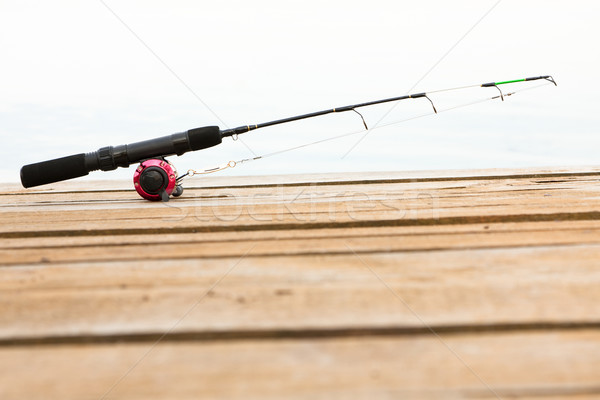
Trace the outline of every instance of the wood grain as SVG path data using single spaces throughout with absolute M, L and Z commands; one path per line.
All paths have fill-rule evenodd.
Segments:
M 255 399 L 276 398 L 308 399 L 355 398 L 361 399 L 432 398 L 452 399 L 461 398 L 566 398 L 581 399 L 580 395 L 599 396 L 598 373 L 600 369 L 600 335 L 596 329 L 568 333 L 532 332 L 511 334 L 415 335 L 406 337 L 313 339 L 255 341 L 257 340 L 161 343 L 154 347 L 152 343 L 132 344 L 33 346 L 0 349 L 1 359 L 13 361 L 0 363 L 0 396 L 4 399 L 29 398 L 94 399 L 201 398 Z
M 346 174 L 192 179 L 182 198 L 166 203 L 151 203 L 138 198 L 127 182 L 72 181 L 28 190 L 5 184 L 0 205 L 0 398 L 293 398 L 597 398 L 600 392 L 600 167 L 546 169 Z

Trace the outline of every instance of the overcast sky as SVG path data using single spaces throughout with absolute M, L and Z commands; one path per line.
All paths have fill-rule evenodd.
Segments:
M 421 1 L 162 1 L 0 1 L 0 136 L 2 140 L 2 181 L 18 181 L 18 170 L 24 164 L 151 138 L 206 125 L 232 127 L 376 99 L 458 86 L 552 74 L 559 83 L 520 93 L 506 99 L 486 102 L 373 130 L 345 156 L 362 134 L 301 149 L 239 166 L 222 174 L 249 175 L 253 174 L 589 165 L 598 163 L 600 119 L 598 94 L 600 2 L 592 0 L 550 1 L 519 0 Z M 170 159 L 180 171 L 212 167 L 233 160 L 269 153 L 328 137 L 361 130 L 362 124 L 357 114 L 345 113 L 254 131 L 216 147 Z M 369 125 L 384 125 L 432 111 L 425 98 L 361 109 Z M 430 95 L 439 110 L 496 95 L 494 87 Z M 130 178 L 134 167 L 128 170 L 92 173 L 88 179 Z M 540 82 L 503 87 L 504 91 L 520 90 Z

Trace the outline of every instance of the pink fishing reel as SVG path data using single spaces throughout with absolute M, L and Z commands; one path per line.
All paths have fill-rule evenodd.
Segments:
M 183 192 L 183 187 L 177 183 L 177 172 L 172 164 L 164 159 L 149 159 L 144 161 L 137 167 L 133 177 L 134 186 L 139 195 L 147 200 L 156 201 L 169 201 L 169 196 L 179 197 Z

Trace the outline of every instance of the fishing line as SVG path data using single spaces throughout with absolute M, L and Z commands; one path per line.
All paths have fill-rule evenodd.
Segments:
M 212 173 L 235 167 L 239 164 L 243 164 L 259 160 L 315 145 L 359 134 L 364 132 L 364 130 L 359 130 L 329 137 L 279 150 L 250 158 L 246 158 L 235 161 L 232 160 L 225 164 L 212 168 L 197 171 L 192 169 L 188 170 L 186 174 L 180 176 L 178 180 L 188 176 L 190 177 L 195 175 Z M 372 131 L 382 128 L 391 126 L 433 115 L 463 108 L 505 97 L 509 97 L 515 94 L 540 88 L 554 83 L 553 81 L 538 85 L 505 93 L 490 97 L 483 98 L 473 101 L 442 109 L 438 109 L 434 111 L 383 124 L 377 125 L 369 130 Z M 482 87 L 482 85 L 469 85 L 465 86 L 457 87 L 426 92 L 430 94 L 477 87 Z M 513 83 L 515 82 L 509 81 L 505 83 Z

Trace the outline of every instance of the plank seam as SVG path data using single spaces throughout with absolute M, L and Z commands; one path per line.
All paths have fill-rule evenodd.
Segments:
M 162 332 L 156 332 L 92 335 L 62 335 L 39 337 L 28 337 L 6 338 L 0 339 L 0 347 L 42 345 L 87 344 L 103 344 L 155 342 L 159 337 L 163 337 L 161 342 L 206 342 L 229 341 L 270 340 L 281 340 L 330 339 L 364 337 L 430 336 L 431 332 L 429 327 L 421 326 L 389 326 L 387 327 L 351 327 L 329 328 L 281 329 L 258 329 L 236 330 L 193 331 L 171 332 L 166 335 Z M 526 332 L 539 331 L 546 333 L 550 331 L 567 331 L 600 330 L 600 321 L 563 321 L 557 322 L 534 321 L 523 323 L 501 323 L 476 325 L 468 324 L 444 325 L 435 325 L 430 327 L 439 335 L 500 334 L 510 334 Z
M 147 228 L 109 229 L 88 229 L 33 231 L 0 232 L 0 238 L 17 238 L 79 236 L 137 235 L 172 234 L 188 233 L 219 232 L 268 231 L 283 230 L 345 228 L 390 227 L 401 226 L 465 225 L 470 224 L 499 223 L 565 221 L 600 220 L 600 211 L 592 211 L 590 212 L 564 213 L 530 214 L 495 215 L 481 216 L 462 216 L 416 219 L 367 220 L 359 221 L 321 222 L 239 225 L 171 227 Z
M 85 243 L 65 245 L 11 246 L 0 247 L 0 251 L 9 250 L 45 250 L 114 247 L 142 246 L 151 245 L 175 245 L 208 244 L 233 243 L 239 243 L 259 241 L 263 242 L 272 241 L 290 240 L 301 241 L 325 239 L 344 239 L 379 238 L 397 238 L 424 237 L 456 235 L 499 235 L 556 232 L 575 233 L 594 232 L 600 230 L 600 228 L 589 227 L 564 228 L 555 226 L 542 229 L 524 229 L 490 230 L 486 227 L 479 230 L 457 231 L 420 232 L 400 233 L 389 233 L 379 234 L 371 233 L 340 235 L 320 235 L 301 237 L 294 236 L 290 237 L 282 237 L 272 236 L 256 238 L 238 238 L 208 239 L 200 238 L 196 240 L 163 240 L 153 241 L 149 243 L 132 241 L 128 242 L 90 243 Z

